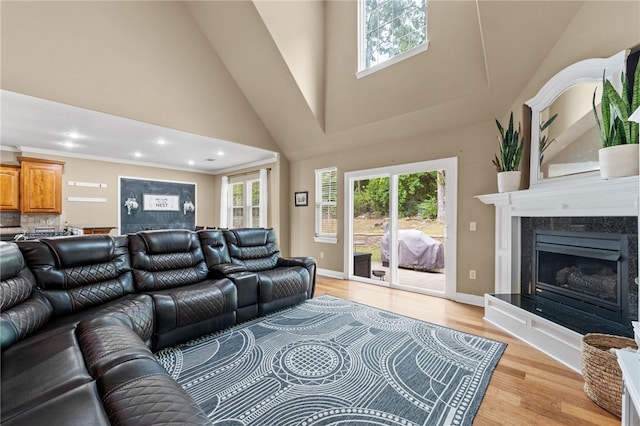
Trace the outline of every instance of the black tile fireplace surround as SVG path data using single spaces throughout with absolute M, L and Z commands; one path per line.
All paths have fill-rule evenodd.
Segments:
M 583 334 L 594 332 L 629 336 L 633 335 L 630 320 L 638 320 L 638 234 L 637 217 L 521 217 L 521 295 L 501 295 L 506 301 L 521 308 Z M 553 286 L 543 284 L 551 279 L 538 278 L 534 267 L 536 256 L 540 255 L 534 248 L 537 235 L 561 235 L 576 236 L 589 235 L 593 233 L 600 235 L 612 234 L 612 240 L 620 239 L 624 241 L 624 250 L 623 259 L 616 264 L 624 266 L 617 273 L 623 272 L 618 280 L 618 285 L 622 287 L 617 296 L 605 295 L 603 302 L 590 309 L 592 300 L 587 303 L 572 303 L 572 295 L 567 285 L 555 292 Z M 594 260 L 596 266 L 602 269 L 602 261 Z M 615 269 L 616 262 L 604 261 Z M 543 283 L 536 293 L 536 281 Z M 620 313 L 614 313 L 616 303 L 622 304 L 617 309 Z M 588 262 L 588 258 L 576 261 L 580 263 Z M 540 297 L 543 292 L 552 297 Z M 612 306 L 611 311 L 607 311 L 608 304 Z M 571 268 L 565 268 L 564 273 Z M 587 300 L 592 298 L 587 294 Z M 567 292 L 569 297 L 564 299 Z M 613 304 L 612 299 L 617 299 Z

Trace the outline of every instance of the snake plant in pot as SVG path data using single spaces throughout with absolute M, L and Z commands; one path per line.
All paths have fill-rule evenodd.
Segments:
M 508 192 L 518 190 L 520 187 L 521 173 L 519 169 L 524 143 L 524 137 L 521 132 L 520 123 L 518 123 L 518 129 L 514 131 L 513 118 L 513 113 L 511 112 L 508 126 L 506 130 L 496 118 L 496 122 L 499 132 L 498 140 L 499 142 L 499 156 L 495 155 L 493 163 L 498 173 L 498 192 Z
M 602 141 L 602 147 L 599 151 L 600 174 L 603 179 L 608 179 L 620 177 L 638 175 L 639 169 L 639 144 L 639 124 L 629 120 L 629 116 L 640 106 L 640 66 L 637 66 L 632 81 L 628 80 L 623 73 L 621 79 L 622 93 L 618 92 L 610 81 L 603 77 L 602 93 L 599 111 L 596 102 L 597 88 L 594 92 L 592 104 L 596 125 Z

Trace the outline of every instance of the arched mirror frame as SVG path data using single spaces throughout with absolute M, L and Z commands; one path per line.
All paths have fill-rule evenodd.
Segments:
M 577 84 L 587 82 L 601 82 L 604 74 L 605 78 L 611 81 L 616 90 L 621 91 L 621 75 L 625 67 L 626 51 L 622 51 L 608 58 L 594 58 L 581 61 L 567 67 L 558 73 L 547 82 L 533 98 L 524 103 L 532 109 L 531 128 L 530 186 L 553 184 L 594 175 L 599 175 L 599 171 L 587 172 L 544 179 L 540 178 L 539 144 L 540 136 L 540 113 L 550 106 L 563 92 Z

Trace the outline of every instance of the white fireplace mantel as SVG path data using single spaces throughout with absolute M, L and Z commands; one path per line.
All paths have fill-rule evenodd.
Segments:
M 579 178 L 539 184 L 531 189 L 505 193 L 489 194 L 476 196 L 482 203 L 495 205 L 495 294 L 519 294 L 521 289 L 520 252 L 521 248 L 520 221 L 521 217 L 592 217 L 625 216 L 637 217 L 639 212 L 640 181 L 638 176 L 611 180 L 602 180 L 597 173 Z M 527 342 L 576 371 L 581 373 L 581 335 L 565 328 L 509 305 L 489 295 L 485 295 L 485 318 L 489 321 Z
M 639 208 L 640 182 L 637 176 L 603 181 L 597 174 L 572 181 L 563 181 L 556 184 L 538 185 L 532 189 L 503 193 L 480 195 L 475 197 L 486 204 L 494 204 L 496 209 L 495 224 L 495 293 L 519 293 L 520 283 L 520 217 L 573 217 L 638 216 Z

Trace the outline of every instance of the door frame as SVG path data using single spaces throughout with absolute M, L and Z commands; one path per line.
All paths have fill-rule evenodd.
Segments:
M 389 282 L 356 276 L 353 273 L 353 216 L 354 212 L 353 205 L 354 192 L 353 181 L 376 177 L 386 176 L 390 177 L 390 200 L 396 199 L 395 190 L 398 175 L 417 173 L 444 169 L 446 178 L 445 193 L 446 206 L 445 213 L 445 283 L 444 294 L 427 290 L 421 291 L 412 286 L 411 291 L 416 291 L 431 295 L 439 295 L 452 300 L 456 293 L 457 249 L 457 201 L 458 161 L 457 157 L 439 159 L 349 172 L 345 172 L 344 179 L 345 208 L 344 213 L 344 233 L 345 237 L 344 256 L 344 275 L 345 279 L 361 281 L 373 284 L 397 288 L 405 288 L 401 285 L 393 285 Z M 389 250 L 393 250 L 392 259 L 397 259 L 398 244 L 397 239 L 397 221 L 390 221 L 391 238 Z M 394 202 L 390 207 L 390 215 L 397 210 L 397 206 Z

